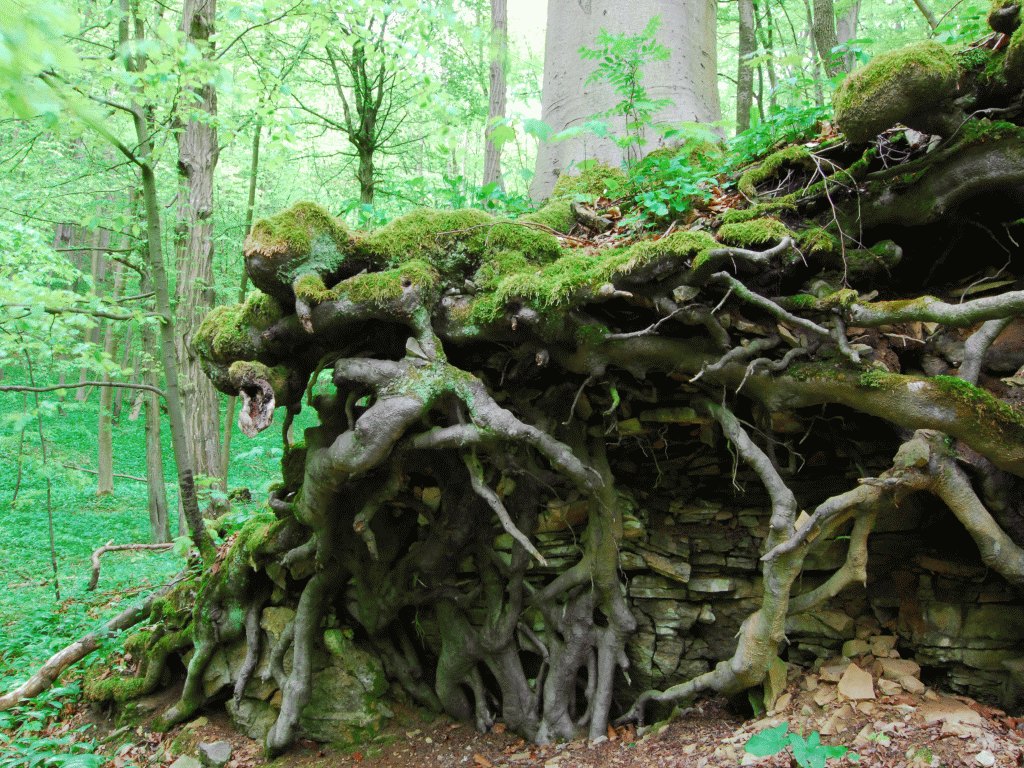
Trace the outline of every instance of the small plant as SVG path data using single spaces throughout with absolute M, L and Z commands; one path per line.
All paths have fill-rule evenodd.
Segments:
M 757 757 L 764 757 L 778 754 L 787 748 L 791 750 L 794 759 L 801 768 L 825 768 L 827 760 L 845 756 L 854 761 L 858 760 L 856 753 L 850 753 L 847 747 L 820 744 L 820 734 L 813 730 L 806 738 L 799 734 L 789 732 L 789 724 L 785 722 L 776 727 L 764 730 L 752 736 L 745 745 L 745 752 Z
M 583 47 L 579 51 L 581 58 L 598 62 L 587 83 L 608 83 L 620 99 L 612 108 L 596 117 L 622 116 L 625 120 L 625 136 L 612 138 L 624 151 L 629 166 L 641 157 L 641 148 L 645 141 L 645 129 L 654 125 L 653 115 L 673 102 L 667 99 L 653 99 L 642 84 L 645 67 L 653 62 L 666 60 L 670 55 L 670 50 L 655 39 L 661 21 L 660 17 L 654 16 L 640 33 L 635 35 L 613 34 L 601 29 L 594 48 Z

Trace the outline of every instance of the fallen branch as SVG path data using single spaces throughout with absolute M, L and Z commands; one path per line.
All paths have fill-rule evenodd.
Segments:
M 179 577 L 171 583 L 155 591 L 144 601 L 129 607 L 108 621 L 98 630 L 91 631 L 53 655 L 24 683 L 9 693 L 0 696 L 0 711 L 7 710 L 25 700 L 33 697 L 48 689 L 64 670 L 99 648 L 101 641 L 110 636 L 134 626 L 148 617 L 155 601 L 169 592 L 180 581 Z
M 142 477 L 127 474 L 117 473 L 113 473 L 113 477 L 127 479 L 145 483 L 149 483 L 147 479 Z M 98 474 L 98 471 L 88 468 L 66 463 L 62 463 L 63 467 L 67 468 L 92 474 Z
M 174 543 L 139 544 L 141 543 L 115 545 L 112 540 L 97 549 L 91 554 L 92 572 L 86 591 L 93 591 L 97 586 L 101 568 L 100 558 L 104 553 L 116 551 L 165 551 L 173 547 Z
M 41 387 L 17 385 L 0 385 L 0 392 L 46 392 L 90 387 L 95 386 L 100 387 L 123 388 L 150 391 L 161 397 L 165 396 L 164 391 L 155 386 L 123 382 L 101 381 L 87 381 L 83 382 L 68 384 L 69 383 Z

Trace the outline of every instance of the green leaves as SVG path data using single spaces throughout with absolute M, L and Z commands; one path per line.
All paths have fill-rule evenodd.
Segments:
M 78 26 L 76 16 L 57 3 L 37 0 L 0 0 L 0 98 L 15 115 L 21 118 L 48 116 L 52 121 L 60 111 L 61 101 L 40 76 L 44 73 L 72 74 L 78 67 L 78 58 L 70 48 L 63 43 L 60 34 L 73 32 Z
M 774 755 L 789 747 L 797 764 L 803 768 L 825 768 L 827 760 L 847 756 L 849 749 L 844 746 L 823 745 L 820 741 L 820 734 L 814 730 L 805 738 L 799 734 L 788 732 L 789 724 L 784 722 L 778 726 L 761 731 L 750 738 L 745 746 L 745 751 L 756 757 L 764 757 Z M 849 759 L 856 760 L 857 756 L 850 752 Z

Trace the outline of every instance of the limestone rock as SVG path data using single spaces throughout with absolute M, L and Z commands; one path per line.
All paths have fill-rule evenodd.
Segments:
M 819 676 L 822 681 L 831 682 L 837 682 L 840 680 L 850 664 L 848 660 L 833 660 L 822 665 L 819 671 Z
M 875 695 L 872 675 L 855 664 L 850 664 L 843 675 L 838 684 L 838 692 L 850 700 L 859 700 L 874 699 Z
M 917 678 L 912 676 L 907 675 L 899 678 L 897 682 L 909 693 L 914 694 L 921 694 L 926 690 L 926 686 Z
M 996 759 L 993 753 L 987 750 L 984 750 L 975 755 L 975 762 L 984 768 L 990 768 L 996 764 Z
M 890 652 L 895 650 L 898 638 L 894 636 L 886 636 L 876 635 L 869 638 L 870 653 L 877 657 L 888 657 Z
M 934 701 L 927 701 L 917 708 L 918 713 L 928 724 L 940 722 L 951 725 L 964 725 L 981 726 L 983 721 L 981 715 L 976 711 L 958 700 L 945 696 L 937 696 Z
M 902 678 L 907 677 L 920 678 L 920 666 L 915 662 L 911 660 L 886 658 L 881 658 L 877 660 L 877 666 L 880 670 L 881 676 L 891 680 L 898 681 Z
M 882 678 L 877 681 L 878 690 L 882 695 L 891 696 L 900 694 L 903 690 L 900 685 L 893 681 Z
M 232 745 L 228 742 L 223 740 L 215 742 L 204 742 L 199 744 L 198 748 L 200 756 L 200 763 L 207 768 L 225 768 L 232 755 Z
M 845 642 L 842 647 L 842 655 L 847 658 L 852 658 L 868 654 L 872 647 L 866 641 L 859 639 L 854 639 Z
M 229 699 L 226 704 L 227 711 L 238 730 L 254 740 L 263 741 L 276 720 L 279 710 L 268 702 L 247 697 L 243 697 L 239 702 Z
M 171 764 L 170 768 L 203 768 L 201 763 L 196 759 L 190 756 L 183 756 L 178 758 L 175 762 Z

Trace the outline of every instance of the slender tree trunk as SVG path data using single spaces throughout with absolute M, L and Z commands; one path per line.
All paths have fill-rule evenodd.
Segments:
M 766 67 L 769 83 L 769 90 L 768 101 L 770 110 L 774 110 L 777 106 L 777 74 L 775 69 L 774 52 L 774 21 L 772 17 L 770 2 L 765 2 L 763 6 L 764 10 L 764 22 L 762 22 L 761 15 L 757 14 L 755 18 L 755 32 L 761 38 L 760 43 L 766 54 Z
M 750 61 L 756 50 L 755 25 L 755 7 L 754 0 L 738 0 L 739 14 L 739 22 L 738 33 L 739 39 L 736 108 L 736 129 L 738 133 L 748 129 L 750 125 L 753 96 L 753 69 Z
M 105 495 L 113 492 L 113 463 L 112 406 L 114 391 L 113 387 L 101 387 L 97 444 L 98 448 L 98 468 L 97 495 Z M 115 351 L 116 334 L 113 320 L 107 320 L 104 335 L 103 353 L 106 359 L 111 359 Z M 119 262 L 114 262 L 114 279 L 111 297 L 115 301 L 120 297 L 123 281 L 123 265 Z M 111 381 L 109 374 L 105 371 L 101 380 L 107 382 Z
M 176 231 L 178 270 L 176 288 L 178 335 L 176 340 L 186 425 L 196 472 L 201 475 L 216 476 L 221 466 L 219 455 L 219 400 L 215 389 L 203 373 L 191 346 L 191 339 L 202 318 L 212 306 L 214 297 L 212 265 L 213 257 L 212 225 L 214 172 L 218 159 L 217 131 L 214 122 L 217 110 L 216 93 L 212 84 L 206 83 L 196 89 L 194 94 L 198 100 L 193 109 L 201 115 L 188 119 L 178 136 L 178 167 L 182 182 Z M 210 39 L 214 31 L 216 0 L 185 0 L 183 12 L 183 29 L 189 40 L 208 56 L 212 50 Z
M 96 296 L 101 296 L 104 276 L 102 269 L 104 263 L 101 250 L 104 246 L 103 238 L 104 230 L 98 229 L 92 233 L 90 246 L 90 272 L 92 283 L 92 293 Z M 98 327 L 92 327 L 86 331 L 85 340 L 89 343 L 95 343 L 99 342 Z M 75 393 L 75 400 L 82 403 L 88 398 L 89 388 L 79 387 Z M 83 366 L 80 370 L 79 384 L 89 380 L 89 370 Z
M 257 118 L 253 134 L 248 185 L 248 194 L 244 230 L 244 235 L 248 236 L 253 223 L 260 156 L 260 150 L 263 122 L 262 111 L 264 99 L 261 94 L 259 109 L 260 113 Z M 223 443 L 221 453 L 221 469 L 222 489 L 227 491 L 233 426 L 237 397 L 233 395 L 228 397 L 225 422 L 223 428 Z M 240 303 L 245 300 L 248 285 L 247 274 L 243 268 L 239 289 L 238 299 Z
M 135 324 L 128 324 L 125 331 L 121 364 L 122 369 L 127 370 L 131 369 L 132 373 L 130 379 L 131 383 L 137 383 L 141 380 L 138 374 L 138 354 L 133 348 L 134 344 L 133 333 Z M 115 422 L 119 421 L 123 406 L 125 389 L 118 387 L 115 391 L 112 412 L 112 417 Z
M 374 163 L 373 150 L 360 147 L 358 150 L 358 164 L 357 177 L 360 188 L 360 204 L 372 207 L 375 195 Z
M 508 46 L 507 0 L 491 0 L 491 35 L 489 89 L 489 106 L 485 152 L 484 185 L 497 184 L 500 189 L 504 189 L 501 167 L 501 146 L 491 140 L 490 135 L 497 124 L 505 118 L 507 93 L 506 74 Z
M 830 78 L 841 72 L 841 62 L 833 52 L 838 45 L 834 5 L 833 0 L 814 0 L 812 29 L 814 44 L 826 73 Z
M 934 32 L 938 25 L 938 21 L 933 12 L 924 0 L 914 0 L 915 4 L 924 17 L 930 28 Z

